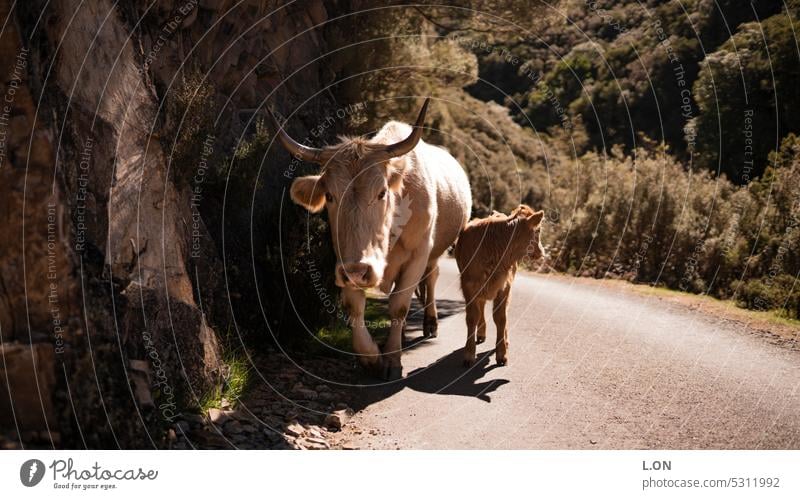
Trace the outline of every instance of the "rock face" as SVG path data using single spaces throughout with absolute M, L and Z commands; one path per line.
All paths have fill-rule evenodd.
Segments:
M 7 427 L 16 426 L 22 431 L 44 431 L 57 428 L 54 411 L 53 398 L 55 384 L 53 347 L 49 344 L 39 343 L 32 346 L 11 343 L 0 346 L 0 357 L 4 358 L 5 370 L 0 372 L 0 382 L 6 389 L 0 399 L 0 424 Z
M 0 36 L 0 92 L 5 99 L 0 105 L 0 263 L 0 333 L 8 365 L 2 375 L 13 391 L 0 397 L 0 433 L 24 440 L 21 429 L 57 434 L 65 447 L 156 447 L 168 444 L 149 435 L 167 435 L 166 426 L 219 382 L 225 370 L 215 328 L 230 323 L 218 249 L 222 244 L 194 206 L 199 191 L 176 179 L 167 130 L 174 126 L 162 110 L 165 101 L 188 67 L 198 67 L 227 105 L 219 111 L 219 126 L 209 139 L 211 149 L 231 150 L 242 128 L 243 110 L 262 108 L 264 96 L 278 87 L 271 99 L 283 110 L 320 89 L 320 64 L 310 64 L 285 85 L 282 79 L 322 53 L 323 33 L 312 27 L 328 17 L 321 0 L 283 8 L 277 2 L 244 1 L 224 17 L 230 2 L 126 2 L 69 0 L 14 2 L 0 0 L 0 15 L 11 20 Z M 281 47 L 283 43 L 305 30 L 306 34 Z M 311 399 L 317 393 L 310 389 L 303 395 Z M 274 192 L 283 186 L 270 180 Z

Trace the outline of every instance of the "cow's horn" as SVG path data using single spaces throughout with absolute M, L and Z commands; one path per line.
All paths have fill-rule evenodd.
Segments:
M 303 145 L 297 142 L 288 135 L 284 129 L 279 123 L 272 111 L 268 109 L 269 114 L 272 120 L 274 126 L 277 131 L 279 139 L 285 149 L 293 156 L 304 161 L 323 164 L 326 159 L 323 149 L 314 148 Z
M 426 98 L 410 135 L 405 139 L 400 142 L 387 146 L 386 150 L 391 157 L 396 157 L 407 153 L 413 149 L 418 143 L 421 138 L 423 129 L 422 129 L 430 99 L 431 98 Z

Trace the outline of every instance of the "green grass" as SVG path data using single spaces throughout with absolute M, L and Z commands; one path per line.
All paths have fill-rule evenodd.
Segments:
M 636 289 L 643 293 L 659 296 L 672 297 L 691 297 L 699 301 L 722 307 L 740 315 L 751 317 L 751 318 L 764 320 L 771 323 L 793 327 L 800 327 L 800 320 L 785 316 L 785 310 L 768 310 L 762 311 L 754 310 L 743 307 L 734 300 L 723 300 L 707 295 L 700 295 L 677 290 L 670 289 L 663 287 L 656 287 L 648 285 L 635 285 Z
M 232 336 L 230 325 L 222 343 L 222 361 L 225 367 L 222 382 L 201 397 L 199 407 L 202 413 L 206 413 L 211 408 L 220 407 L 224 398 L 233 406 L 242 398 L 250 384 L 252 367 L 239 341 Z
M 314 353 L 330 355 L 340 353 L 348 354 L 352 352 L 352 335 L 350 327 L 343 320 L 337 320 L 332 326 L 320 328 L 316 333 L 316 337 L 323 345 L 315 341 Z M 368 296 L 365 308 L 365 320 L 372 336 L 378 344 L 384 342 L 389 333 L 390 320 L 388 316 L 388 308 L 386 302 L 374 296 Z
M 719 299 L 712 296 L 694 293 L 641 283 L 636 284 L 618 279 L 602 279 L 601 282 L 622 287 L 640 294 L 674 299 L 697 304 L 698 303 L 745 321 L 761 321 L 772 324 L 794 328 L 800 328 L 800 320 L 788 317 L 784 310 L 768 310 L 762 311 L 754 310 L 743 307 L 734 300 Z M 599 282 L 595 278 L 575 278 L 584 279 L 593 282 Z
M 351 344 L 352 342 L 350 329 L 347 325 L 340 321 L 339 321 L 332 327 L 324 327 L 319 329 L 316 335 L 317 339 L 332 349 L 338 350 L 344 352 L 351 352 Z M 321 346 L 320 350 L 329 350 L 326 348 Z
M 241 354 L 229 354 L 224 356 L 223 361 L 226 367 L 226 373 L 221 384 L 217 386 L 202 397 L 200 401 L 200 409 L 204 414 L 209 409 L 215 407 L 219 407 L 224 399 L 228 400 L 233 407 L 241 399 L 249 385 L 251 367 L 245 356 Z

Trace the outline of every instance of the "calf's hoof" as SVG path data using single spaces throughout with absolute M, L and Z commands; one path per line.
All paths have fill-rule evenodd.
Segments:
M 465 358 L 463 361 L 463 366 L 466 368 L 472 367 L 475 363 L 476 362 L 476 358 L 474 357 L 470 358 Z
M 476 339 L 476 344 L 481 344 L 485 342 L 485 337 L 481 337 L 479 335 Z
M 500 366 L 506 366 L 508 362 L 507 356 L 503 358 L 497 358 L 497 365 Z

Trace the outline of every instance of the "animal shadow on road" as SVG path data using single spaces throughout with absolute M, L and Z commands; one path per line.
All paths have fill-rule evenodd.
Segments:
M 383 384 L 376 384 L 374 379 L 365 380 L 356 401 L 358 411 L 372 404 L 394 395 L 403 389 L 407 388 L 420 392 L 438 395 L 453 395 L 469 397 L 475 397 L 488 403 L 492 402 L 490 394 L 510 381 L 506 379 L 497 379 L 485 381 L 480 381 L 488 372 L 498 367 L 496 364 L 489 365 L 494 349 L 480 354 L 476 363 L 469 369 L 463 367 L 464 349 L 460 348 L 441 358 L 427 366 L 410 371 L 402 380 Z
M 490 366 L 489 361 L 495 350 L 488 351 L 478 357 L 478 361 L 469 369 L 463 367 L 464 349 L 460 348 L 426 366 L 407 373 L 402 380 L 385 383 L 362 373 L 358 382 L 360 387 L 354 401 L 354 409 L 361 410 L 372 404 L 392 396 L 406 388 L 420 392 L 441 395 L 454 395 L 478 398 L 486 402 L 491 402 L 490 394 L 510 380 L 498 379 L 487 381 L 479 381 L 485 374 L 498 366 L 494 364 Z M 403 351 L 425 347 L 429 340 L 422 336 L 423 320 L 424 313 L 418 300 L 414 299 L 407 317 Z M 436 299 L 439 321 L 464 311 L 464 302 L 459 300 Z M 387 300 L 379 297 L 378 302 L 385 306 Z M 378 333 L 385 335 L 389 330 Z
M 424 317 L 424 313 L 423 308 L 417 299 L 413 298 L 410 310 L 406 319 L 406 325 L 403 343 L 403 349 L 406 350 L 422 345 L 426 339 L 422 334 Z M 451 316 L 462 312 L 465 308 L 463 300 L 436 299 L 438 317 L 440 321 Z M 377 329 L 375 333 L 377 337 L 384 338 L 388 336 L 389 329 L 388 325 Z M 383 297 L 373 299 L 388 311 L 388 298 Z

